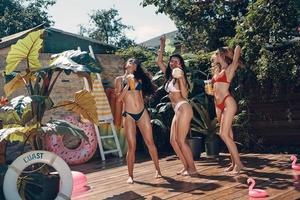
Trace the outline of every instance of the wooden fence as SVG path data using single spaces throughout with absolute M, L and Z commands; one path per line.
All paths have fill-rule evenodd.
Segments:
M 300 94 L 296 94 L 291 96 L 279 99 L 266 101 L 265 102 L 251 101 L 250 111 L 251 115 L 250 116 L 251 124 L 254 129 L 254 133 L 258 136 L 263 138 L 266 144 L 287 145 L 300 145 Z

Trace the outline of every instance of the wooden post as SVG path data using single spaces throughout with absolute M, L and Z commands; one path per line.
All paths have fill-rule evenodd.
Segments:
M 5 157 L 6 155 L 6 142 L 4 139 L 1 143 L 0 141 L 0 165 L 4 165 L 6 161 Z M 4 121 L 0 120 L 0 129 L 4 128 L 3 127 L 3 122 Z

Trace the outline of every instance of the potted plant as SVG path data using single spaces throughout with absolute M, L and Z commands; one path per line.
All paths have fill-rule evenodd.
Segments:
M 196 97 L 191 100 L 191 104 L 193 108 L 194 114 L 191 125 L 191 130 L 195 132 L 197 132 L 204 135 L 205 137 L 205 146 L 206 156 L 209 157 L 215 157 L 219 155 L 219 138 L 217 134 L 218 128 L 218 123 L 216 118 L 211 119 L 211 118 L 208 111 L 207 104 L 207 103 L 202 104 L 204 103 L 197 102 L 197 101 Z M 204 101 L 207 102 L 207 100 Z
M 155 143 L 159 152 L 163 152 L 164 153 L 173 151 L 169 141 L 170 141 L 170 128 L 171 124 L 174 114 L 173 108 L 167 93 L 166 92 L 163 87 L 163 85 L 156 90 L 155 94 L 150 97 L 146 102 L 147 108 L 149 112 L 151 119 L 151 123 L 153 127 L 153 135 Z
M 58 78 L 63 73 L 68 74 L 74 73 L 82 77 L 86 77 L 91 87 L 91 81 L 90 74 L 93 72 L 100 73 L 100 68 L 95 61 L 86 52 L 76 51 L 67 51 L 53 56 L 49 66 L 42 67 L 39 58 L 39 52 L 43 45 L 43 37 L 44 29 L 29 33 L 25 38 L 19 40 L 16 44 L 11 47 L 6 59 L 7 65 L 5 69 L 5 79 L 6 83 L 4 87 L 5 94 L 9 96 L 16 90 L 23 87 L 27 89 L 27 94 L 15 97 L 6 105 L 2 105 L 0 109 L 0 118 L 3 122 L 3 129 L 0 130 L 0 142 L 5 139 L 8 140 L 17 140 L 25 143 L 30 143 L 34 150 L 43 150 L 43 135 L 49 134 L 72 135 L 81 139 L 88 139 L 84 131 L 64 120 L 56 119 L 52 119 L 46 123 L 43 122 L 44 113 L 52 109 L 62 108 L 74 112 L 93 123 L 98 124 L 95 102 L 93 95 L 88 90 L 82 90 L 75 93 L 75 99 L 58 102 L 55 106 L 51 98 L 51 93 Z M 50 182 L 53 182 L 48 168 L 36 166 L 38 172 L 44 181 L 44 177 L 49 177 Z M 20 72 L 15 71 L 16 67 L 25 59 L 26 69 Z M 47 193 L 45 188 L 54 187 L 43 183 L 43 191 Z M 57 187 L 59 184 L 58 180 L 53 185 Z M 46 194 L 50 199 L 51 194 Z M 19 178 L 22 180 L 26 180 L 26 178 Z M 24 192 L 20 194 L 26 196 Z M 37 198 L 41 199 L 41 195 Z
M 190 130 L 189 135 L 186 139 L 186 140 L 190 147 L 193 155 L 193 158 L 196 160 L 200 158 L 203 146 L 202 144 L 203 142 L 202 137 L 198 136 L 193 136 L 192 131 L 193 130 Z

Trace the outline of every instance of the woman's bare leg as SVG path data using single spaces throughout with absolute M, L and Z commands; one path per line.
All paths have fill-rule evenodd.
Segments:
M 154 163 L 156 169 L 156 173 L 155 177 L 157 178 L 161 177 L 161 172 L 160 170 L 158 156 L 157 149 L 154 143 L 153 137 L 152 128 L 149 115 L 147 111 L 145 110 L 142 116 L 138 122 L 137 123 L 138 126 L 140 130 L 146 145 L 149 151 L 151 157 Z
M 221 121 L 222 114 L 221 110 L 217 107 L 215 107 L 217 118 L 218 121 L 220 125 L 222 124 Z M 234 164 L 235 166 L 234 161 L 230 153 L 231 160 L 231 163 L 229 167 L 225 168 L 225 170 L 223 171 L 227 172 L 232 171 L 234 168 Z M 231 131 L 230 135 L 233 140 L 233 137 L 232 128 Z
M 231 97 L 226 99 L 226 108 L 223 113 L 222 115 L 221 122 L 221 137 L 222 139 L 225 143 L 232 157 L 232 159 L 235 165 L 233 170 L 231 171 L 236 174 L 243 168 L 243 164 L 241 162 L 239 154 L 236 146 L 231 135 L 232 129 L 232 124 L 233 118 L 236 112 L 236 104 L 233 98 Z
M 127 143 L 128 144 L 127 155 L 126 157 L 127 161 L 128 173 L 129 177 L 127 181 L 127 183 L 133 184 L 133 171 L 135 159 L 136 143 L 136 127 L 135 122 L 131 117 L 127 115 L 124 119 L 124 125 Z
M 186 160 L 179 146 L 177 136 L 177 117 L 178 117 L 175 113 L 175 117 L 174 115 L 171 126 L 170 141 L 171 144 L 176 154 L 179 158 L 181 161 L 183 165 L 183 169 L 176 173 L 179 174 L 183 174 L 188 169 L 188 165 Z
M 193 114 L 191 106 L 188 104 L 183 104 L 179 109 L 177 112 L 178 116 L 178 120 L 176 130 L 177 128 L 176 135 L 177 141 L 187 163 L 188 169 L 187 167 L 188 174 L 194 174 L 197 172 L 196 169 L 193 158 L 192 152 L 189 145 L 186 142 L 186 137 L 188 133 L 190 128 L 190 124 L 192 117 Z
M 231 154 L 230 155 L 231 159 L 231 163 L 229 167 L 224 170 L 227 172 L 232 171 L 234 169 L 235 165 L 234 159 L 233 158 Z M 233 138 L 233 134 L 232 127 L 230 131 L 230 136 L 234 142 Z

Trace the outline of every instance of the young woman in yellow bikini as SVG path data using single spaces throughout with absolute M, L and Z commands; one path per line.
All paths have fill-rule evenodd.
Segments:
M 118 102 L 122 101 L 124 106 L 123 107 L 123 121 L 128 147 L 127 154 L 128 178 L 127 183 L 134 184 L 133 177 L 133 171 L 135 159 L 136 141 L 136 125 L 139 129 L 148 148 L 151 157 L 154 163 L 156 171 L 155 178 L 161 177 L 161 172 L 159 166 L 158 156 L 156 147 L 154 143 L 151 124 L 149 115 L 146 109 L 145 110 L 143 95 L 148 95 L 154 92 L 154 89 L 150 79 L 144 72 L 141 67 L 140 63 L 136 59 L 132 58 L 126 62 L 125 69 L 126 71 L 124 75 L 120 76 L 115 79 L 116 96 Z
M 220 124 L 220 136 L 226 145 L 230 153 L 232 164 L 224 170 L 233 174 L 238 174 L 244 167 L 242 163 L 235 143 L 233 139 L 232 122 L 234 117 L 237 110 L 237 106 L 236 102 L 229 92 L 230 83 L 233 78 L 238 67 L 241 63 L 239 61 L 241 49 L 238 45 L 233 51 L 227 48 L 219 48 L 212 57 L 212 70 L 213 76 L 212 81 L 214 89 L 214 94 L 217 118 Z
M 188 82 L 186 77 L 184 61 L 180 55 L 172 55 L 169 60 L 167 67 L 163 61 L 163 54 L 165 46 L 165 36 L 160 37 L 160 49 L 158 55 L 157 63 L 160 68 L 165 75 L 165 90 L 169 93 L 169 97 L 173 106 L 175 114 L 172 121 L 170 137 L 170 142 L 175 152 L 181 161 L 183 165 L 183 169 L 176 174 L 185 175 L 193 175 L 197 174 L 196 168 L 194 162 L 191 150 L 189 146 L 186 142 L 186 137 L 188 133 L 190 128 L 190 124 L 193 114 L 192 108 L 187 100 L 188 94 Z

